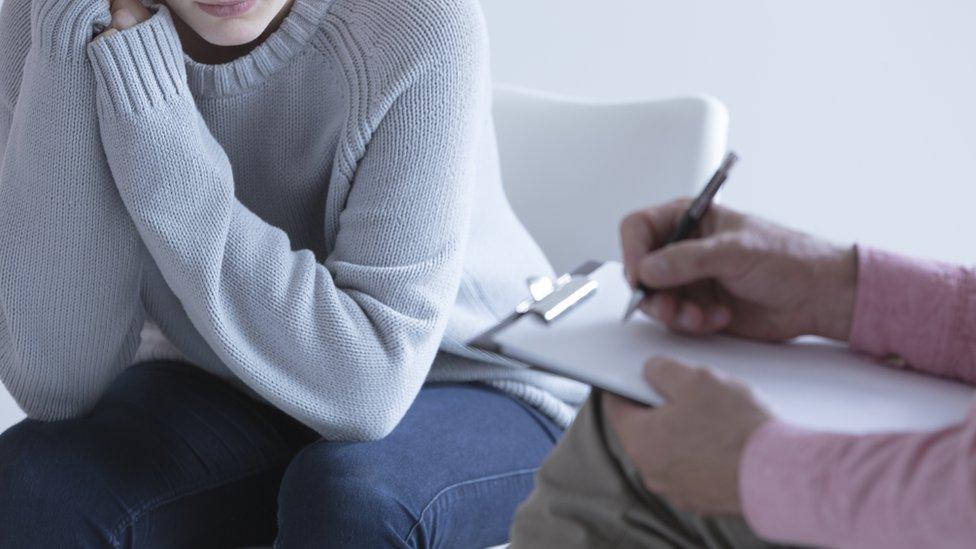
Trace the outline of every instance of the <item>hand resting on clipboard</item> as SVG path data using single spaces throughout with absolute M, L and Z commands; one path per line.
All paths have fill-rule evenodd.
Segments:
M 819 338 L 804 338 L 788 344 L 768 344 L 726 336 L 691 337 L 672 332 L 653 320 L 640 316 L 622 324 L 621 315 L 632 293 L 624 277 L 621 263 L 610 262 L 590 265 L 588 277 L 597 284 L 594 292 L 551 323 L 532 313 L 514 317 L 477 339 L 474 346 L 500 353 L 538 369 L 571 378 L 648 405 L 657 405 L 664 401 L 643 379 L 643 364 L 652 356 L 665 356 L 693 364 L 706 365 L 745 382 L 775 415 L 798 426 L 825 431 L 856 434 L 878 432 L 930 430 L 961 422 L 970 410 L 974 389 L 964 384 L 887 366 L 848 350 L 845 346 Z

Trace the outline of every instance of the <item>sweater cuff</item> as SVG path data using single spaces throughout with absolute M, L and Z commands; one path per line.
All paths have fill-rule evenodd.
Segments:
M 156 13 L 147 20 L 133 27 L 109 36 L 96 39 L 89 46 L 89 57 L 95 70 L 99 91 L 98 98 L 99 108 L 104 113 L 117 115 L 127 113 L 139 112 L 157 107 L 177 97 L 188 97 L 190 93 L 187 84 L 184 54 L 169 10 L 164 6 L 158 6 Z
M 31 5 L 31 13 L 32 41 L 43 51 L 61 59 L 84 59 L 85 47 L 95 35 L 111 23 L 111 17 L 108 0 L 34 0 Z
M 830 530 L 838 526 L 827 518 L 821 495 L 823 491 L 823 460 L 837 442 L 848 436 L 814 432 L 792 426 L 778 420 L 772 420 L 761 427 L 751 436 L 744 451 L 740 467 L 740 496 L 746 521 L 755 532 L 768 541 L 811 544 L 823 544 L 826 540 L 837 539 L 838 533 Z
M 942 362 L 954 319 L 960 307 L 959 298 L 964 283 L 963 269 L 934 261 L 919 261 L 859 245 L 858 256 L 859 265 L 857 294 L 850 338 L 851 347 L 875 356 L 904 359 L 918 369 L 927 369 Z

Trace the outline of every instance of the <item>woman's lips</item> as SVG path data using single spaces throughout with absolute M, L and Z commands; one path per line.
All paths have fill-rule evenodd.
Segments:
M 202 2 L 196 2 L 200 9 L 212 16 L 219 17 L 233 17 L 242 15 L 248 11 L 253 7 L 257 0 L 228 0 L 230 1 Z

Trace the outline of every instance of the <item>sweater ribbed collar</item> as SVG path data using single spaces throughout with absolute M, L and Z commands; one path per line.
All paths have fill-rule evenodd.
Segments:
M 185 55 L 188 83 L 194 96 L 205 97 L 232 95 L 261 84 L 303 51 L 322 22 L 333 0 L 294 0 L 289 13 L 281 23 L 278 29 L 270 35 L 267 39 L 248 54 L 231 62 L 217 65 L 203 64 Z

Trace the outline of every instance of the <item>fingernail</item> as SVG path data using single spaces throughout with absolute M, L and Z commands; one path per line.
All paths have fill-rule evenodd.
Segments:
M 685 328 L 690 329 L 694 329 L 697 327 L 695 323 L 693 315 L 687 309 L 683 309 L 679 314 L 678 320 L 679 324 Z

